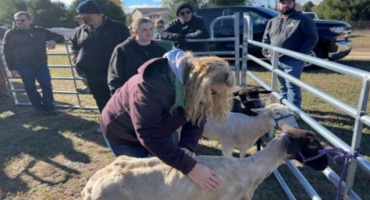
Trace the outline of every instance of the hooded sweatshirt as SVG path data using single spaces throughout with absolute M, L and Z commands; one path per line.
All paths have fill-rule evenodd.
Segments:
M 108 85 L 112 95 L 120 87 L 130 78 L 137 73 L 138 68 L 145 62 L 153 58 L 162 57 L 165 52 L 165 50 L 152 40 L 149 45 L 143 46 L 138 44 L 136 40 L 132 38 L 130 38 L 125 41 L 117 46 L 114 50 L 110 62 L 108 72 Z
M 200 126 L 193 124 L 187 120 L 184 109 L 175 105 L 176 94 L 175 89 L 175 82 L 182 78 L 183 64 L 172 59 L 181 59 L 181 50 L 174 50 L 166 54 L 165 58 L 157 58 L 149 60 L 140 67 L 137 74 L 131 78 L 120 88 L 116 91 L 107 104 L 101 115 L 101 126 L 103 132 L 110 142 L 119 145 L 137 146 L 140 145 L 144 146 L 152 155 L 156 156 L 165 163 L 181 171 L 182 173 L 187 174 L 192 170 L 196 163 L 194 159 L 183 152 L 179 147 L 184 147 L 194 152 L 203 131 L 204 123 Z M 182 127 L 180 140 L 178 144 L 174 144 L 171 138 L 172 133 L 180 127 Z

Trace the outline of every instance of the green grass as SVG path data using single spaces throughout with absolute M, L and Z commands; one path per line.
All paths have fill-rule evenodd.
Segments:
M 53 117 L 37 114 L 30 106 L 15 106 L 10 102 L 0 105 L 0 198 L 9 200 L 18 199 L 37 200 L 41 199 L 60 200 L 80 199 L 80 192 L 88 180 L 96 171 L 112 161 L 114 157 L 108 150 L 100 133 L 96 132 L 99 116 L 97 110 L 60 109 L 61 114 Z M 357 106 L 362 82 L 359 80 L 323 69 L 307 70 L 303 73 L 302 80 L 344 101 L 353 106 Z M 350 145 L 355 121 L 331 106 L 303 90 L 303 107 L 307 113 Z M 335 199 L 336 187 L 326 179 L 322 173 L 301 166 L 299 167 L 323 199 Z M 270 200 L 287 199 L 282 190 L 273 176 L 268 176 L 255 192 L 254 200 Z M 303 189 L 284 164 L 279 168 L 297 199 L 309 199 Z M 368 192 L 368 185 L 370 181 L 370 176 L 357 169 L 354 190 L 362 199 L 370 199 Z M 220 155 L 219 144 L 215 142 L 202 140 L 198 153 L 214 155 Z M 362 136 L 361 153 L 370 158 L 370 128 L 364 127 Z M 360 60 L 349 58 L 339 62 L 369 71 L 370 67 L 370 58 Z M 74 85 L 70 82 L 53 80 L 53 90 L 63 90 L 74 91 Z M 253 65 L 250 69 L 269 84 L 271 77 L 271 73 Z M 72 95 L 56 95 L 57 104 L 76 104 L 76 97 Z M 51 72 L 54 77 L 68 77 L 72 75 L 70 69 L 52 69 Z M 49 60 L 49 64 L 69 64 L 65 56 L 52 56 Z M 85 105 L 94 106 L 94 102 L 90 95 L 85 95 L 83 101 Z M 341 168 L 341 161 L 330 165 L 339 175 Z M 353 38 L 354 44 L 361 44 L 366 39 L 359 37 Z M 311 129 L 304 122 L 300 122 L 300 127 Z M 27 99 L 24 95 L 20 95 L 20 99 L 26 101 Z M 56 51 L 63 51 L 63 46 L 59 46 Z M 252 80 L 248 79 L 249 84 L 256 84 Z M 17 87 L 22 87 L 18 80 Z M 255 152 L 253 147 L 249 153 Z M 78 83 L 82 88 L 82 83 Z

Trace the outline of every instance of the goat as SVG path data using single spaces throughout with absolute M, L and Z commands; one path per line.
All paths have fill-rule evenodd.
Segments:
M 219 200 L 230 199 L 234 200 L 245 199 L 251 199 L 255 190 L 258 186 L 267 176 L 287 159 L 295 159 L 302 163 L 303 157 L 309 158 L 317 155 L 319 150 L 324 149 L 319 141 L 315 138 L 315 134 L 310 131 L 285 126 L 286 137 L 279 136 L 274 139 L 262 150 L 255 153 L 250 157 L 242 159 L 218 156 L 196 156 L 195 159 L 200 163 L 210 168 L 216 172 L 223 183 L 217 190 L 212 192 L 204 190 L 194 183 L 185 175 L 179 171 L 167 165 L 155 157 L 149 158 L 137 158 L 122 156 L 118 157 L 115 161 L 97 172 L 90 179 L 81 193 L 83 200 L 117 200 L 121 199 L 132 200 L 147 200 L 151 199 L 156 200 Z M 316 170 L 324 170 L 328 165 L 328 158 L 326 154 L 316 159 L 305 163 L 304 164 Z
M 231 157 L 234 148 L 240 150 L 240 158 L 244 157 L 248 149 L 253 146 L 259 138 L 271 129 L 281 127 L 282 124 L 287 124 L 293 127 L 299 127 L 295 119 L 291 114 L 291 112 L 288 107 L 277 103 L 273 103 L 264 108 L 252 109 L 253 112 L 260 113 L 256 116 L 249 116 L 239 113 L 230 113 L 225 122 L 217 123 L 208 119 L 205 125 L 203 136 L 209 139 L 219 141 L 222 146 L 222 152 L 224 156 Z

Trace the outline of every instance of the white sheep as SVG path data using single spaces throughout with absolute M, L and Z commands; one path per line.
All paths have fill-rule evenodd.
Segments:
M 271 129 L 279 127 L 283 124 L 287 124 L 293 127 L 298 127 L 298 125 L 288 106 L 276 103 L 272 103 L 264 108 L 252 109 L 253 112 L 257 112 L 258 116 L 250 116 L 239 113 L 230 113 L 226 120 L 218 124 L 211 120 L 207 120 L 204 130 L 203 136 L 209 139 L 219 141 L 222 146 L 222 152 L 224 156 L 231 157 L 233 149 L 238 149 L 240 152 L 240 158 L 244 157 L 248 149 L 254 145 L 258 139 Z
M 241 159 L 237 158 L 217 156 L 197 156 L 196 160 L 200 163 L 210 168 L 216 172 L 223 183 L 217 190 L 212 192 L 202 189 L 179 171 L 167 165 L 155 157 L 149 158 L 137 158 L 122 156 L 118 157 L 115 161 L 97 172 L 93 176 L 88 182 L 81 193 L 84 200 L 187 200 L 228 200 L 251 199 L 256 188 L 267 176 L 287 159 L 296 159 L 302 162 L 302 157 L 309 158 L 317 155 L 319 150 L 323 148 L 312 132 L 300 129 L 289 128 L 286 137 L 279 137 L 273 140 L 262 150 L 255 153 L 251 157 Z M 326 155 L 303 164 L 305 164 L 316 170 L 324 170 L 328 165 L 328 159 Z

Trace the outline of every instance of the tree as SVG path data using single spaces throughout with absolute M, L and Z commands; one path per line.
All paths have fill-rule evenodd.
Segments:
M 361 20 L 363 21 L 370 20 L 370 0 L 363 0 L 363 1 L 359 3 L 357 7 L 357 11 L 358 11 L 356 16 L 357 20 Z
M 12 27 L 12 23 L 14 20 L 14 16 L 13 18 L 14 13 L 18 12 L 19 11 L 27 11 L 27 5 L 26 1 L 22 0 L 1 0 L 0 3 L 0 19 L 1 19 L 0 23 L 1 23 L 9 27 Z
M 359 3 L 363 0 L 323 0 L 319 5 L 314 8 L 314 11 L 318 14 L 320 18 L 329 19 L 341 20 L 348 21 L 356 21 L 357 19 L 357 11 Z
M 303 11 L 310 12 L 312 12 L 314 7 L 315 7 L 314 3 L 312 1 L 308 1 L 308 2 L 304 4 L 302 8 L 303 8 Z

